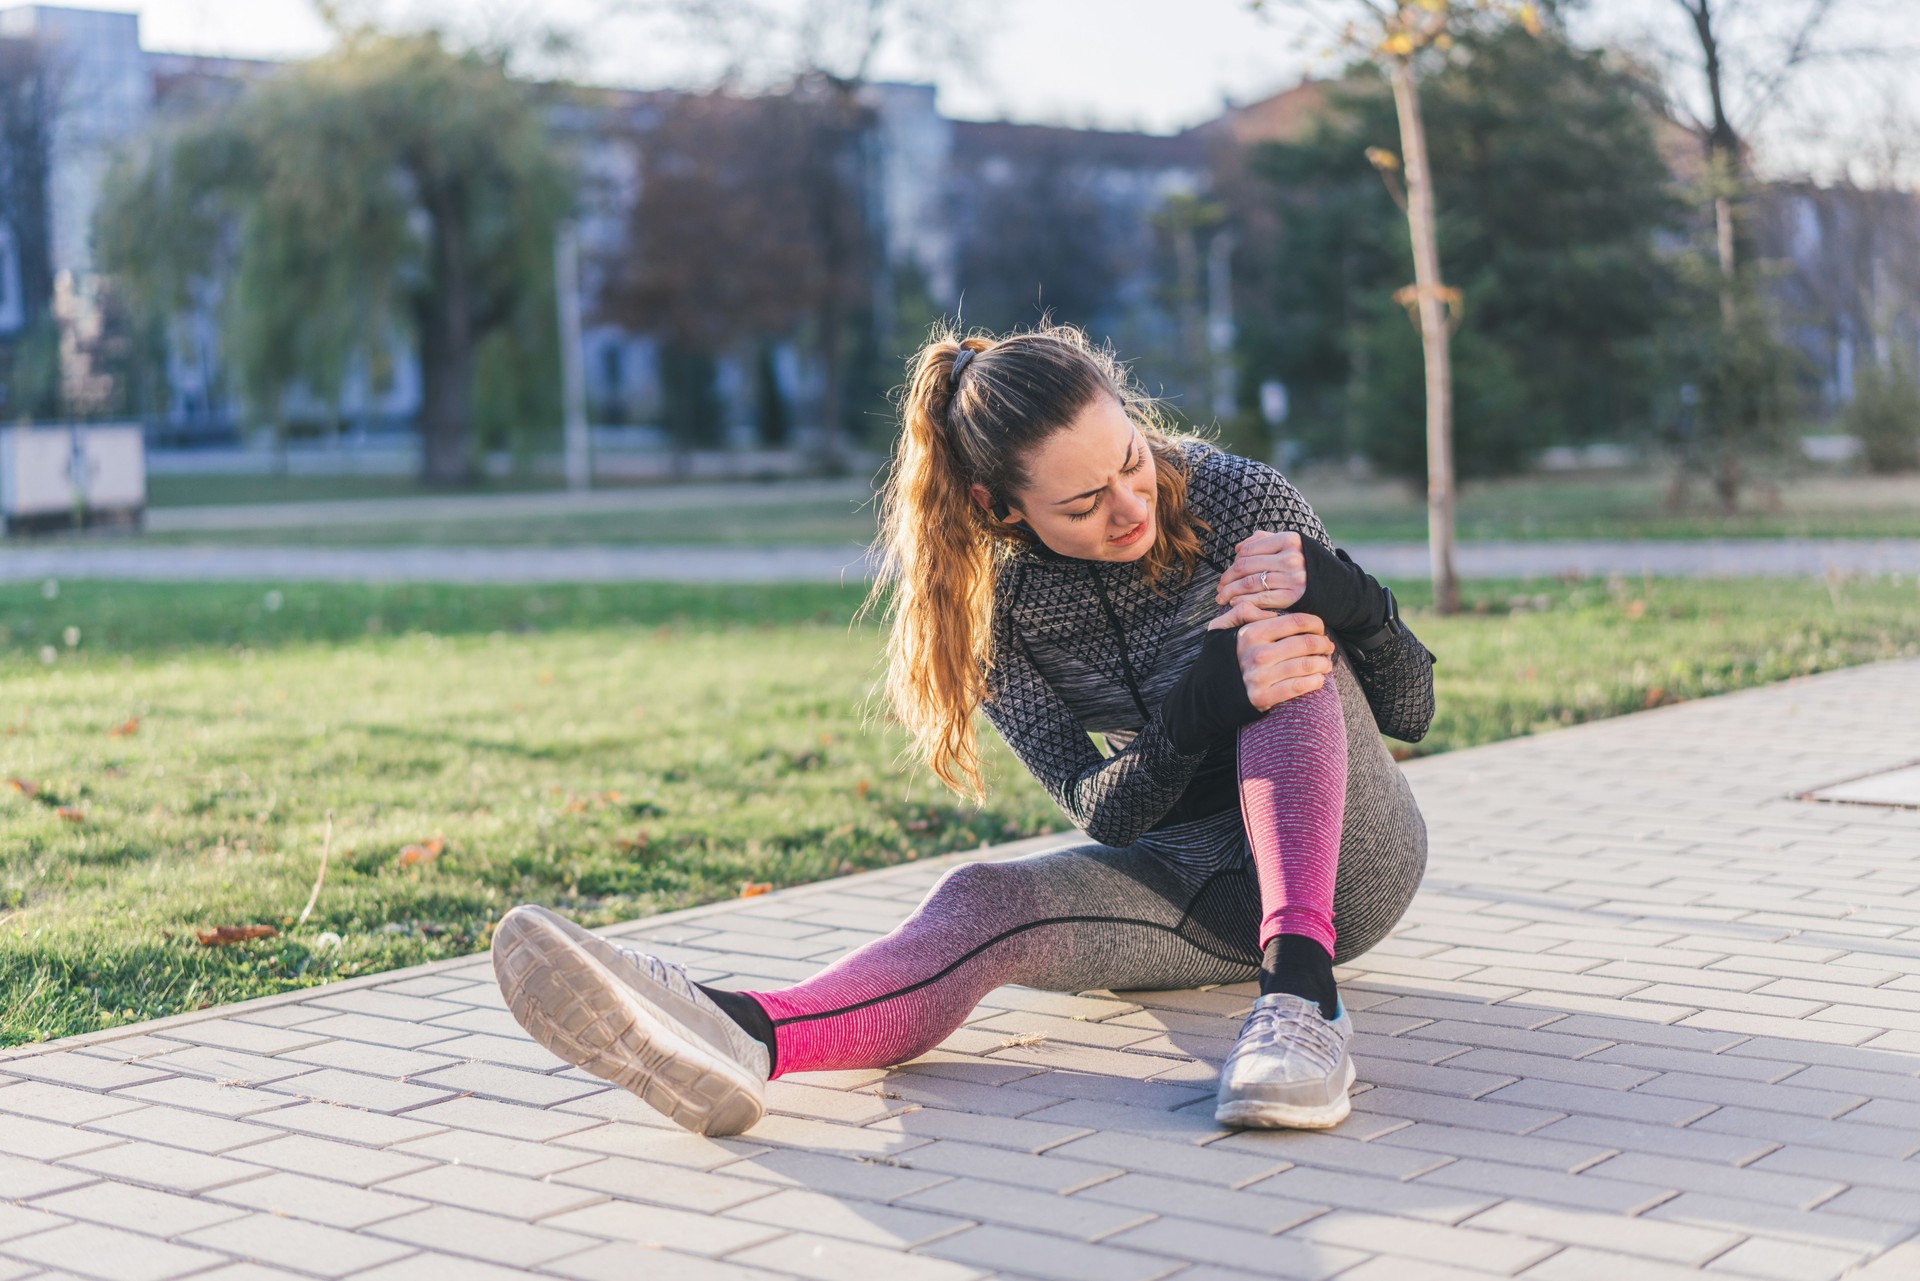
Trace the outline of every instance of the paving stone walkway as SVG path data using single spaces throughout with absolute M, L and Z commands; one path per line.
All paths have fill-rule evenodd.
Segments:
M 0 1055 L 0 1279 L 475 1281 L 512 1277 L 953 1281 L 982 1275 L 1123 1281 L 1298 1277 L 1357 1281 L 1774 1279 L 1912 1281 L 1920 1267 L 1920 809 L 1801 800 L 1810 790 L 1920 761 L 1920 661 L 1863 668 L 1412 763 L 1435 839 L 1428 881 L 1399 931 L 1341 976 L 1358 1028 L 1355 1115 L 1334 1133 L 1229 1133 L 1211 1123 L 1210 1081 L 1250 998 L 1247 989 L 1065 994 L 1002 988 L 940 1049 L 904 1068 L 793 1077 L 772 1086 L 773 1115 L 744 1137 L 712 1141 L 672 1129 L 629 1096 L 557 1063 L 518 1031 L 478 956 Z M 889 926 L 925 892 L 951 858 L 637 922 L 610 931 L 689 962 L 701 978 L 745 985 L 796 978 Z

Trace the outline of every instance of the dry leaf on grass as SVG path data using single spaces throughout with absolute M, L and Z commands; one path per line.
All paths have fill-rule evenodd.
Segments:
M 742 883 L 740 894 L 741 899 L 762 895 L 771 891 L 772 885 L 768 882 L 757 882 L 749 880 Z
M 240 926 L 220 925 L 207 930 L 196 931 L 197 941 L 203 946 L 224 946 L 243 942 L 258 938 L 274 937 L 279 933 L 274 927 L 266 925 L 252 925 Z
M 138 730 L 140 722 L 138 716 L 130 718 L 124 722 L 109 729 L 108 733 L 110 737 L 126 737 L 134 735 Z
M 16 792 L 32 798 L 40 790 L 36 783 L 16 777 L 8 778 L 8 785 Z
M 437 835 L 424 842 L 406 845 L 400 852 L 398 859 L 399 865 L 408 866 L 431 862 L 440 855 L 444 847 L 444 842 L 441 836 Z
M 616 838 L 616 847 L 623 852 L 632 853 L 646 849 L 650 843 L 650 837 L 643 831 L 630 838 Z
M 69 806 L 58 806 L 55 812 L 61 818 L 71 822 L 82 822 L 85 818 L 84 812 L 77 808 Z

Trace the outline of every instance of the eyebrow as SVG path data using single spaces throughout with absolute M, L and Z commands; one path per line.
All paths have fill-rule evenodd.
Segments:
M 1103 485 L 1091 490 L 1057 501 L 1053 505 L 1060 506 L 1089 498 L 1104 491 L 1107 486 Z M 1124 469 L 1133 456 L 1135 445 L 1135 437 L 1130 437 L 1126 453 L 1122 461 L 1122 469 Z

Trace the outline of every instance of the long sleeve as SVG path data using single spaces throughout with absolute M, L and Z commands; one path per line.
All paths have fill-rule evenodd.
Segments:
M 1214 538 L 1230 561 L 1233 546 L 1256 531 L 1297 531 L 1331 548 L 1329 535 L 1303 495 L 1277 470 L 1266 464 L 1229 454 L 1213 454 L 1194 466 L 1194 500 L 1200 515 L 1214 524 Z M 1432 675 L 1433 655 L 1401 623 L 1399 632 L 1370 652 L 1348 644 L 1355 672 L 1382 733 L 1403 741 L 1416 742 L 1426 734 L 1435 711 Z
M 1207 752 L 1183 753 L 1172 743 L 1158 708 L 1123 750 L 1103 757 L 1068 707 L 1034 667 L 1017 635 L 1003 618 L 996 626 L 995 657 L 983 712 L 1015 754 L 1069 816 L 1096 841 L 1115 846 L 1130 845 L 1174 807 Z

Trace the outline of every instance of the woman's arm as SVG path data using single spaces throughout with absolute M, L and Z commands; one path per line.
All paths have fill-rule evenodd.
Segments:
M 1068 815 L 1096 841 L 1117 847 L 1131 844 L 1172 809 L 1206 755 L 1208 744 L 1188 744 L 1198 750 L 1182 750 L 1170 736 L 1163 709 L 1157 709 L 1127 747 L 1109 756 L 1101 755 L 1075 716 L 1036 669 L 1010 622 L 996 620 L 994 662 L 982 711 L 1016 755 Z
M 1204 458 L 1196 468 L 1195 495 L 1203 516 L 1214 522 L 1215 539 L 1226 539 L 1236 552 L 1236 560 L 1221 577 L 1224 598 L 1250 599 L 1268 609 L 1292 608 L 1321 614 L 1348 652 L 1380 731 L 1394 738 L 1413 743 L 1426 734 L 1434 714 L 1432 655 L 1400 620 L 1392 595 L 1333 544 L 1305 498 L 1278 470 L 1255 460 L 1222 454 Z M 1239 593 L 1268 568 L 1272 586 L 1279 589 L 1288 576 L 1280 567 L 1283 559 L 1301 570 L 1287 600 Z M 1256 535 L 1288 531 L 1300 536 L 1297 551 L 1274 552 Z M 1241 543 L 1258 544 L 1242 553 Z M 1210 505 L 1218 509 L 1218 516 L 1203 509 Z

